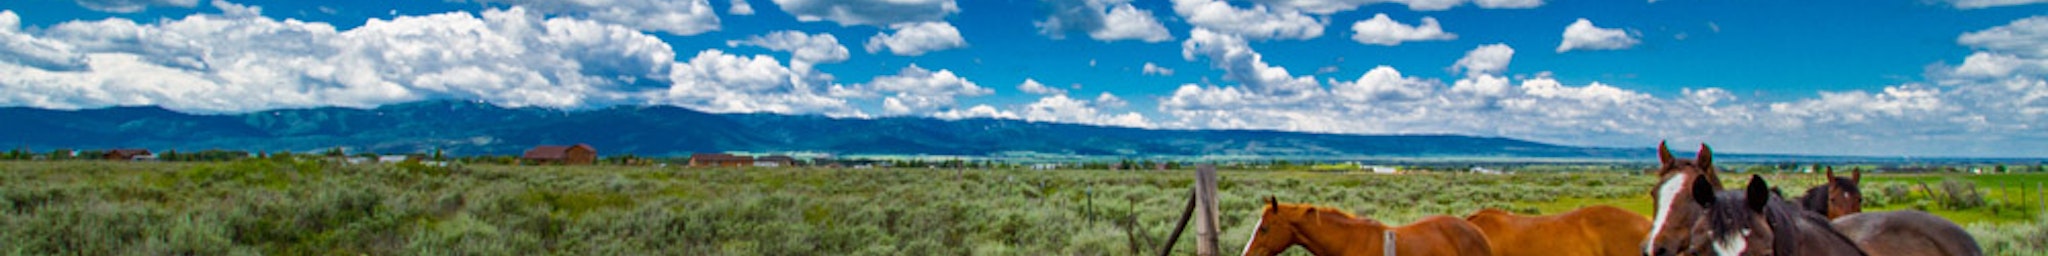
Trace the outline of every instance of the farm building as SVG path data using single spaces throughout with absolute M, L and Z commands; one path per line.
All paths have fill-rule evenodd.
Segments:
M 717 153 L 699 153 L 691 155 L 689 167 L 739 167 L 754 166 L 755 159 L 750 156 L 736 156 L 731 154 Z
M 102 154 L 102 158 L 106 160 L 127 161 L 152 160 L 156 160 L 156 155 L 147 149 L 111 149 Z
M 537 164 L 576 165 L 586 165 L 594 163 L 597 154 L 593 147 L 581 143 L 570 146 L 548 145 L 541 145 L 527 151 L 522 155 L 521 161 Z
M 758 158 L 754 161 L 753 166 L 760 167 L 794 167 L 796 163 L 796 159 L 792 157 L 784 155 L 771 155 Z

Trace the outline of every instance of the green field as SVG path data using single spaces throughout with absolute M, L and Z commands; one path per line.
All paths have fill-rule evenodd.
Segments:
M 455 254 L 908 255 L 1151 255 L 1167 238 L 1185 202 L 1193 174 L 1186 171 L 863 169 L 704 169 L 612 166 L 578 167 L 476 166 L 437 168 L 412 165 L 345 165 L 289 159 L 202 163 L 0 162 L 0 228 L 0 254 L 195 254 L 374 255 Z M 1485 207 L 1526 213 L 1549 213 L 1592 204 L 1612 204 L 1648 212 L 1650 177 L 1623 173 L 1441 174 L 1380 175 L 1359 173 L 1225 170 L 1219 185 L 1223 249 L 1241 248 L 1262 197 L 1332 206 L 1393 224 L 1435 214 L 1462 215 Z M 2028 212 L 1959 218 L 1977 210 L 1933 211 L 1964 221 L 1994 255 L 2039 253 L 2048 233 Z M 1982 184 L 2039 180 L 2042 176 L 1959 177 Z M 1943 178 L 1922 176 L 1882 176 L 1865 183 Z M 1191 252 L 1192 237 L 1182 236 L 1177 251 Z M 1786 182 L 1787 192 L 1804 185 Z

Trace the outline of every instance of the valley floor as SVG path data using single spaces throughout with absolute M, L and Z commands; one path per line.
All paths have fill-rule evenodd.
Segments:
M 413 165 L 341 165 L 315 161 L 253 160 L 220 163 L 0 162 L 0 227 L 0 254 L 202 254 L 357 254 L 784 255 L 1151 255 L 1167 238 L 1184 205 L 1193 174 L 1184 171 L 868 169 L 707 169 L 612 166 L 556 167 L 478 165 L 444 168 Z M 1634 174 L 1586 172 L 1497 175 L 1461 174 L 1378 174 L 1225 170 L 1219 185 L 1223 249 L 1241 248 L 1257 220 L 1258 198 L 1273 196 L 1283 202 L 1327 205 L 1390 223 L 1403 223 L 1434 214 L 1462 215 L 1487 207 L 1524 213 L 1551 213 L 1594 204 L 1613 204 L 1647 214 L 1653 178 Z M 1962 176 L 1877 176 L 1866 176 L 1865 194 L 1889 187 L 1912 187 L 1872 205 L 1874 209 L 1922 208 L 1965 224 L 1993 255 L 2034 254 L 2048 250 L 2048 229 L 2041 224 L 2040 200 L 2039 193 L 2012 189 L 2045 179 L 2040 175 Z M 1986 204 L 1965 210 L 1950 210 L 1928 193 L 1947 179 L 1977 183 Z M 1803 191 L 1802 176 L 1782 175 L 1771 179 L 1787 191 Z M 1175 250 L 1192 251 L 1190 231 Z

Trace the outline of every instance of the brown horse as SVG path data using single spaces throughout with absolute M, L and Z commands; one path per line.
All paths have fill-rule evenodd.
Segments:
M 1852 169 L 1852 174 L 1849 178 L 1835 177 L 1830 168 L 1827 172 L 1828 183 L 1808 190 L 1800 200 L 1805 209 L 1824 214 L 1833 221 L 1832 226 L 1854 241 L 1865 251 L 1875 255 L 1931 255 L 1970 256 L 1983 255 L 1973 237 L 1956 224 L 1943 218 L 1919 211 L 1908 210 L 1885 212 L 1861 213 L 1861 195 L 1857 185 L 1860 180 L 1860 169 Z
M 1374 220 L 1360 218 L 1343 211 L 1317 206 L 1279 203 L 1269 196 L 1262 216 L 1242 255 L 1276 255 L 1298 245 L 1317 255 L 1451 255 L 1484 256 L 1492 254 L 1485 235 L 1477 228 L 1462 219 L 1445 216 L 1427 217 L 1405 226 L 1391 227 Z
M 1852 169 L 1851 177 L 1836 177 L 1832 171 L 1832 167 L 1828 167 L 1825 172 L 1826 183 L 1809 189 L 1797 199 L 1803 207 L 1824 215 L 1830 219 L 1837 219 L 1844 216 L 1861 212 L 1861 204 L 1863 200 L 1858 185 L 1860 181 L 1860 168 Z
M 1682 232 L 1663 233 L 1650 242 L 1652 248 L 1646 249 L 1645 255 L 1864 255 L 1863 251 L 1847 237 L 1833 229 L 1824 217 L 1804 209 L 1776 195 L 1761 176 L 1752 175 L 1748 186 L 1739 191 L 1724 191 L 1708 186 L 1689 186 L 1689 196 L 1680 199 L 1699 208 L 1690 222 L 1674 223 L 1670 226 L 1685 226 Z M 1694 177 L 1690 184 L 1707 184 L 1706 177 Z M 1666 209 L 1659 208 L 1659 216 L 1667 216 Z
M 1465 218 L 1483 231 L 1497 256 L 1520 255 L 1604 255 L 1615 256 L 1640 254 L 1639 247 L 1650 229 L 1650 222 L 1641 215 L 1616 207 L 1604 205 L 1595 205 L 1555 215 L 1533 216 L 1519 216 L 1499 209 L 1484 209 Z
M 1833 221 L 1833 226 L 1859 244 L 1865 250 L 1874 255 L 1929 255 L 1972 256 L 1983 255 L 1974 238 L 1959 226 L 1945 219 L 1921 211 L 1909 210 L 1883 212 L 1871 212 L 1848 215 Z
M 1706 210 L 1697 205 L 1681 202 L 1692 197 L 1693 187 L 1704 187 L 1718 190 L 1721 185 L 1717 172 L 1712 164 L 1711 149 L 1703 143 L 1695 159 L 1687 160 L 1674 157 L 1665 143 L 1659 142 L 1658 153 L 1660 165 L 1654 172 L 1662 182 L 1650 192 L 1654 199 L 1655 213 L 1650 231 L 1642 245 L 1642 254 L 1658 255 L 1654 249 L 1674 247 L 1672 245 L 1655 243 L 1659 241 L 1677 241 L 1675 237 L 1691 233 L 1694 225 L 1680 225 L 1694 223 Z

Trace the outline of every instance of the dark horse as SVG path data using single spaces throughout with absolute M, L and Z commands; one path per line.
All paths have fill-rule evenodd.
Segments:
M 1658 153 L 1661 166 L 1653 171 L 1661 181 L 1651 192 L 1656 201 L 1651 233 L 1643 248 L 1645 255 L 1699 255 L 1710 254 L 1745 255 L 1861 255 L 1860 251 L 1844 237 L 1829 227 L 1825 219 L 1775 197 L 1761 179 L 1753 177 L 1750 189 L 1717 195 L 1721 184 L 1716 170 L 1712 164 L 1711 150 L 1703 143 L 1695 159 L 1678 159 L 1672 155 L 1665 144 L 1660 143 Z M 1750 198 L 1761 199 L 1751 204 Z
M 1824 217 L 1808 211 L 1777 196 L 1761 176 L 1753 175 L 1744 190 L 1722 191 L 1711 186 L 1687 186 L 1689 194 L 1681 199 L 1691 201 L 1682 203 L 1698 207 L 1689 222 L 1670 223 L 1664 231 L 1674 231 L 1655 238 L 1651 243 L 1653 247 L 1645 254 L 1667 255 L 1866 255 L 1847 237 L 1833 229 Z M 1696 176 L 1690 184 L 1705 184 L 1708 178 Z
M 1861 212 L 1861 204 L 1863 200 L 1858 185 L 1860 181 L 1860 168 L 1850 170 L 1853 174 L 1848 177 L 1837 177 L 1832 171 L 1832 167 L 1827 167 L 1825 173 L 1825 183 L 1809 189 L 1797 199 L 1804 208 L 1815 211 L 1831 219 L 1836 219 Z
M 1913 210 L 1861 213 L 1862 196 L 1858 187 L 1860 180 L 1860 170 L 1852 168 L 1852 175 L 1847 178 L 1834 176 L 1830 167 L 1827 173 L 1828 183 L 1810 189 L 1799 200 L 1808 211 L 1824 214 L 1833 220 L 1832 226 L 1854 241 L 1865 251 L 1875 255 L 1927 255 L 1972 256 L 1983 255 L 1973 237 L 1958 225 L 1943 218 L 1920 211 Z

